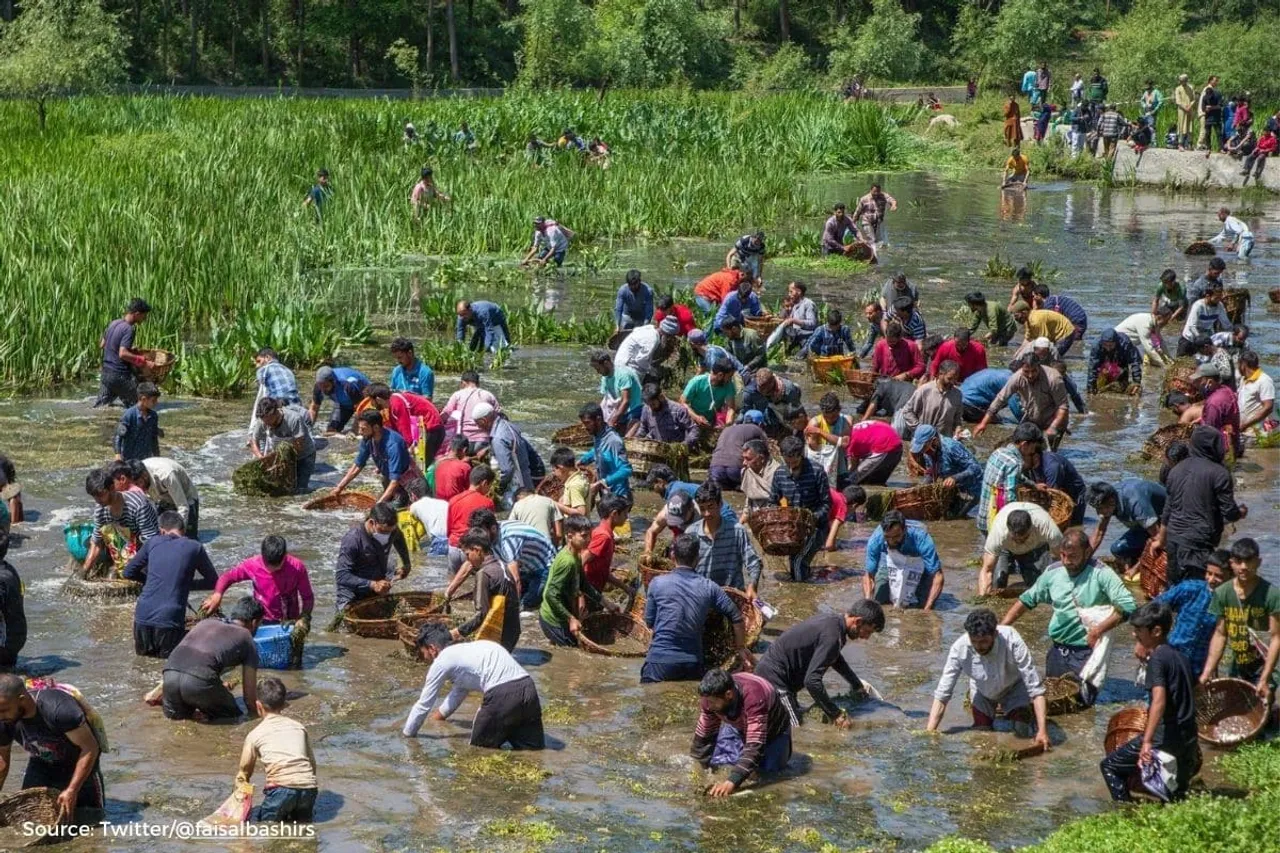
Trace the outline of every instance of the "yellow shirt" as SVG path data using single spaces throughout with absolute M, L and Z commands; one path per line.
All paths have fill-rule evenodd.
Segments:
M 1040 309 L 1031 311 L 1026 322 L 1025 336 L 1027 340 L 1043 337 L 1047 338 L 1055 343 L 1070 337 L 1074 334 L 1075 328 L 1068 318 L 1054 311 Z
M 1005 168 L 1012 171 L 1016 175 L 1026 175 L 1029 169 L 1029 161 L 1025 155 L 1020 155 L 1016 157 L 1011 156 L 1007 159 Z
M 572 509 L 582 508 L 590 511 L 588 498 L 589 484 L 585 475 L 580 472 L 575 472 L 565 481 L 561 502 Z

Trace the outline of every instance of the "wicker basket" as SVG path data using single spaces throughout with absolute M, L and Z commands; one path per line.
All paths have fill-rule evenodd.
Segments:
M 845 247 L 844 256 L 852 260 L 866 262 L 876 262 L 876 257 L 873 247 L 867 243 L 860 240 Z
M 1045 677 L 1044 682 L 1048 716 L 1059 716 L 1077 712 L 1085 707 L 1081 695 L 1081 682 L 1076 676 L 1068 674 L 1063 676 L 1055 677 Z
M 1017 492 L 1017 500 L 1034 503 L 1045 509 L 1059 528 L 1065 531 L 1069 525 L 1075 509 L 1075 501 L 1066 493 L 1059 490 L 1050 488 L 1044 489 L 1027 486 L 1019 486 Z
M 1274 288 L 1268 291 L 1268 296 L 1272 304 L 1280 304 L 1280 288 Z
M 351 510 L 365 512 L 371 509 L 377 502 L 376 497 L 367 493 L 356 491 L 345 491 L 338 494 L 330 494 L 312 499 L 303 504 L 302 509 L 307 510 L 319 510 L 323 511 L 342 510 Z
M 414 660 L 418 660 L 416 640 L 421 627 L 428 622 L 436 622 L 449 627 L 453 627 L 453 621 L 449 615 L 438 614 L 421 614 L 401 617 L 395 620 L 395 637 L 400 640 L 408 656 Z
M 1157 429 L 1144 444 L 1141 454 L 1145 459 L 1153 461 L 1161 461 L 1167 448 L 1175 441 L 1188 441 L 1195 428 L 1194 424 L 1175 423 Z
M 738 657 L 732 625 L 720 612 L 713 612 L 709 617 L 703 631 L 703 645 L 704 659 L 708 665 L 720 668 L 731 668 L 737 663 Z M 764 623 L 763 613 L 746 596 L 742 591 L 729 587 L 723 587 L 724 591 L 738 607 L 744 618 L 745 648 L 749 650 L 758 642 Z
M 63 592 L 72 598 L 90 599 L 104 601 L 117 601 L 133 599 L 139 596 L 143 587 L 142 583 L 121 578 L 86 578 L 82 576 L 83 568 L 79 562 L 72 560 L 68 563 L 71 574 L 63 585 Z
M 782 322 L 782 317 L 765 314 L 758 316 L 745 316 L 743 322 L 745 327 L 755 331 L 765 338 L 772 334 Z
M 610 336 L 606 343 L 606 347 L 611 351 L 616 351 L 624 340 L 630 335 L 633 330 L 629 328 L 617 331 Z
M 646 589 L 651 581 L 657 576 L 668 573 L 674 569 L 674 564 L 672 560 L 651 554 L 643 554 L 639 560 L 641 586 Z
M 1224 291 L 1222 303 L 1232 323 L 1242 323 L 1251 303 L 1251 294 L 1246 288 L 1229 288 Z
M 1167 587 L 1167 553 L 1163 550 L 1157 555 L 1153 555 L 1152 549 L 1149 544 L 1144 551 L 1137 565 L 1142 590 L 1148 597 L 1153 598 L 1163 592 Z
M 816 521 L 810 510 L 794 507 L 768 507 L 751 512 L 747 520 L 748 525 L 766 553 L 773 556 L 792 556 L 801 552 L 807 540 L 816 531 Z
M 552 440 L 555 445 L 583 449 L 593 447 L 593 438 L 581 423 L 575 423 L 558 430 L 552 435 Z
M 908 520 L 925 521 L 935 521 L 944 520 L 953 501 L 957 491 L 955 486 L 945 486 L 939 482 L 894 491 L 890 503 L 891 508 L 900 511 Z
M 1255 738 L 1265 726 L 1269 712 L 1269 705 L 1257 697 L 1254 684 L 1238 678 L 1217 678 L 1200 687 L 1195 696 L 1195 712 L 1200 741 L 1219 747 L 1232 747 Z
M 1208 241 L 1202 240 L 1191 242 L 1184 251 L 1184 254 L 1191 256 L 1209 256 L 1216 255 L 1217 251 L 1216 246 Z
M 237 468 L 233 473 L 232 481 L 234 490 L 239 494 L 275 497 L 292 496 L 296 487 L 297 468 L 296 461 L 297 457 L 296 450 L 290 441 L 279 445 L 276 450 L 260 459 L 255 459 Z
M 905 453 L 904 457 L 909 475 L 917 478 L 925 476 L 928 472 L 924 465 L 916 458 L 915 454 L 909 453 Z
M 846 386 L 852 396 L 857 399 L 864 400 L 870 399 L 875 394 L 876 384 L 879 377 L 874 371 L 856 370 L 846 371 L 844 378 Z
M 629 613 L 616 613 L 601 612 L 588 615 L 581 622 L 581 631 L 578 636 L 579 648 L 588 653 L 615 657 L 636 658 L 645 656 L 652 638 L 652 632 L 640 619 Z
M 57 802 L 60 790 L 48 787 L 26 788 L 0 799 L 0 848 L 5 850 L 33 846 L 49 840 L 47 836 L 23 832 L 24 823 L 52 827 L 62 823 Z
M 839 356 L 815 357 L 809 358 L 809 365 L 814 381 L 823 384 L 838 385 L 844 383 L 844 377 L 859 366 L 858 359 L 853 355 L 843 355 Z
M 1140 706 L 1134 706 L 1123 709 L 1116 713 L 1110 718 L 1104 740 L 1104 746 L 1105 754 L 1109 754 L 1136 736 L 1142 735 L 1145 731 L 1148 716 L 1146 707 Z
M 1198 402 L 1201 398 L 1201 390 L 1193 377 L 1199 367 L 1199 363 L 1193 356 L 1178 357 L 1165 369 L 1162 384 L 1162 395 L 1166 395 L 1174 390 L 1185 395 L 1193 402 Z
M 148 360 L 148 365 L 138 367 L 138 376 L 140 380 L 150 382 L 158 385 L 162 383 L 176 365 L 176 357 L 173 352 L 157 349 L 141 349 L 136 351 Z
M 393 639 L 397 637 L 397 624 L 399 619 L 410 616 L 435 614 L 443 610 L 445 602 L 442 594 L 431 592 L 405 592 L 370 597 L 353 603 L 343 612 L 342 622 L 350 632 L 366 638 Z
M 688 448 L 684 444 L 677 442 L 666 442 L 637 438 L 629 438 L 624 441 L 627 457 L 634 474 L 645 476 L 655 464 L 664 464 L 670 467 L 678 480 L 689 480 Z
M 564 489 L 564 483 L 555 474 L 549 474 L 539 481 L 535 488 L 536 494 L 549 498 L 554 501 L 560 501 L 563 495 Z

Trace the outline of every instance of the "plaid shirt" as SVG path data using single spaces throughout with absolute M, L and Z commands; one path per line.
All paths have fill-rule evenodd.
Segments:
M 987 532 L 989 519 L 995 515 L 1004 504 L 1013 501 L 1016 497 L 1016 488 L 1021 478 L 1023 459 L 1016 446 L 1009 444 L 995 450 L 989 457 L 984 471 L 981 495 L 977 518 L 978 529 L 983 533 Z
M 1193 673 L 1201 671 L 1208 656 L 1210 642 L 1218 620 L 1208 612 L 1212 591 L 1205 580 L 1198 578 L 1181 581 L 1155 598 L 1169 605 L 1176 612 L 1176 620 L 1168 639 L 1170 645 L 1186 656 L 1191 665 Z
M 287 405 L 301 405 L 301 400 L 295 376 L 291 370 L 278 361 L 272 361 L 258 368 L 256 376 L 258 384 L 263 387 L 266 396 L 278 400 Z
M 700 520 L 689 526 L 685 532 L 698 537 L 702 547 L 695 570 L 720 586 L 728 586 L 738 589 L 757 585 L 763 568 L 762 560 L 751 543 L 746 530 L 736 522 L 723 519 L 714 538 L 706 533 L 704 521 Z
M 941 436 L 941 452 L 935 456 L 930 454 L 924 456 L 924 464 L 929 473 L 925 477 L 926 482 L 938 481 L 951 477 L 955 479 L 957 487 L 963 492 L 972 494 L 980 487 L 983 476 L 983 469 L 975 458 L 961 442 L 946 436 Z
M 814 514 L 818 531 L 823 530 L 827 524 L 831 507 L 829 478 L 823 470 L 806 459 L 802 461 L 799 474 L 794 476 L 785 463 L 779 466 L 773 477 L 770 497 L 772 504 L 779 505 L 784 498 L 788 506 L 806 508 Z

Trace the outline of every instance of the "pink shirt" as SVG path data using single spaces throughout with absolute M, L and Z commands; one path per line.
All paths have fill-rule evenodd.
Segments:
M 472 442 L 489 442 L 489 434 L 477 426 L 472 413 L 477 405 L 487 403 L 494 408 L 495 412 L 501 413 L 501 409 L 496 398 L 489 391 L 476 387 L 461 388 L 452 395 L 440 413 L 446 427 L 447 440 L 460 433 Z
M 392 393 L 389 403 L 388 416 L 384 418 L 386 425 L 401 435 L 410 446 L 419 440 L 419 419 L 423 429 L 429 431 L 441 425 L 441 415 L 429 399 L 416 394 L 396 391 Z
M 246 581 L 253 582 L 253 596 L 264 608 L 264 620 L 269 622 L 293 620 L 313 609 L 314 597 L 307 569 L 304 563 L 291 555 L 286 555 L 280 569 L 274 573 L 268 570 L 261 556 L 254 557 L 246 560 L 220 576 L 215 587 L 215 592 L 224 593 L 232 585 Z
M 848 452 L 851 462 L 856 464 L 857 461 L 874 455 L 888 453 L 902 448 L 902 441 L 895 429 L 889 424 L 882 421 L 870 420 L 855 424 L 849 433 Z

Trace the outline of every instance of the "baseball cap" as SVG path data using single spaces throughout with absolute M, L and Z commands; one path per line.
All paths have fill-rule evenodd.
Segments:
M 916 454 L 922 452 L 926 444 L 938 435 L 938 430 L 931 425 L 920 425 L 915 431 L 911 443 L 911 453 Z
M 669 527 L 683 528 L 689 517 L 692 507 L 692 499 L 685 492 L 677 492 L 666 502 L 666 522 Z
M 494 413 L 494 409 L 492 405 L 485 402 L 481 402 L 475 406 L 471 413 L 472 420 L 478 420 L 489 416 Z

